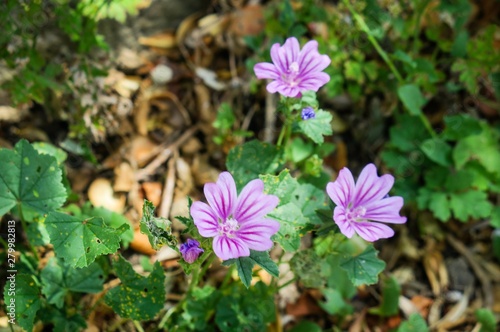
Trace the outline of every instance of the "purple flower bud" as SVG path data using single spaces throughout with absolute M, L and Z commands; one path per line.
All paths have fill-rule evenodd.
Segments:
M 204 250 L 200 248 L 200 243 L 196 240 L 192 239 L 188 239 L 186 243 L 181 244 L 180 249 L 180 251 L 185 261 L 191 264 L 192 263 L 198 258 L 200 254 L 204 252 Z
M 314 109 L 311 107 L 307 107 L 302 110 L 301 116 L 303 120 L 314 119 L 316 116 Z

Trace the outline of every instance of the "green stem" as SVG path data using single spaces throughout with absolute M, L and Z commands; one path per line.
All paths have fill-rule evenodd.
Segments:
M 231 279 L 233 271 L 235 267 L 234 263 L 233 265 L 230 266 L 220 287 L 222 289 L 224 289 L 227 285 Z
M 420 8 L 417 8 L 417 14 L 415 20 L 414 32 L 413 37 L 413 44 L 412 46 L 413 54 L 416 55 L 418 51 L 417 46 L 418 36 L 420 32 L 420 28 L 421 18 L 427 6 L 430 2 L 430 0 L 424 0 Z
M 285 283 L 277 287 L 277 289 L 278 291 L 287 286 L 297 281 L 297 280 L 295 277 Z
M 133 319 L 133 323 L 137 330 L 137 331 L 142 332 L 144 332 L 144 330 L 138 321 L 134 320 Z
M 389 68 L 400 84 L 404 84 L 405 81 L 386 52 L 382 48 L 374 36 L 372 35 L 370 30 L 363 18 L 351 5 L 348 0 L 343 0 L 343 2 L 349 10 L 363 32 L 365 32 L 369 40 L 380 56 L 385 62 Z M 423 113 L 420 112 L 419 118 L 431 136 L 435 139 L 436 134 L 432 128 L 428 120 Z

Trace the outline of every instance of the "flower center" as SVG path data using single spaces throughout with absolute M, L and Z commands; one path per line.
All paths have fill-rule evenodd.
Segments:
M 283 81 L 290 85 L 291 87 L 295 86 L 299 84 L 299 79 L 297 79 L 297 77 L 299 73 L 299 64 L 295 61 L 290 64 L 290 65 L 286 73 L 285 72 L 282 76 Z
M 363 218 L 366 213 L 366 208 L 360 206 L 353 209 L 349 206 L 346 210 L 346 217 L 349 222 L 361 222 L 366 220 Z
M 224 235 L 230 238 L 232 238 L 235 236 L 235 232 L 240 228 L 238 221 L 231 217 L 230 217 L 223 221 L 219 220 L 219 224 L 218 231 L 219 235 Z

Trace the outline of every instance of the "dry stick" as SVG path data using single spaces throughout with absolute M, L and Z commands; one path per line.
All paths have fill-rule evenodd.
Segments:
M 171 157 L 172 153 L 175 151 L 191 137 L 195 133 L 199 130 L 199 126 L 195 125 L 182 134 L 175 142 L 166 146 L 162 146 L 163 151 L 158 154 L 155 159 L 150 162 L 146 167 L 137 171 L 136 176 L 137 180 L 144 180 L 153 173 L 158 168 Z
M 159 216 L 168 219 L 170 212 L 173 200 L 175 184 L 175 177 L 176 167 L 175 167 L 178 156 L 178 151 L 176 150 L 173 157 L 169 160 L 168 164 L 168 168 L 163 191 L 162 198 L 159 210 Z
M 273 139 L 275 128 L 276 117 L 275 112 L 276 114 L 275 101 L 275 95 L 268 92 L 267 91 L 266 95 L 265 120 L 264 141 L 270 143 L 274 140 Z
M 487 275 L 477 261 L 477 260 L 467 247 L 451 235 L 447 234 L 446 238 L 450 245 L 465 258 L 472 269 L 480 281 L 482 285 L 482 290 L 484 294 L 485 302 L 485 308 L 491 309 L 494 301 L 490 278 Z

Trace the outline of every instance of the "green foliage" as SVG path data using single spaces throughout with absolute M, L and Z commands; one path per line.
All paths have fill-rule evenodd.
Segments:
M 270 257 L 268 252 L 262 251 L 258 251 L 250 250 L 250 256 L 246 257 L 241 257 L 234 259 L 230 259 L 223 262 L 223 266 L 228 266 L 236 263 L 238 274 L 240 278 L 244 285 L 248 288 L 250 285 L 252 278 L 252 274 L 253 268 L 256 264 L 260 266 L 266 271 L 270 274 L 275 277 L 279 277 L 279 272 L 278 267 Z
M 370 313 L 377 314 L 384 317 L 396 315 L 399 310 L 399 298 L 401 294 L 401 287 L 398 282 L 394 277 L 382 279 L 382 302 L 380 306 L 376 308 L 370 309 Z
M 117 275 L 121 282 L 119 286 L 113 288 L 106 294 L 105 299 L 106 303 L 111 306 L 116 313 L 123 317 L 141 321 L 152 319 L 162 308 L 166 297 L 164 282 L 165 284 L 165 274 L 159 262 L 155 263 L 152 271 L 147 278 L 136 273 L 129 262 L 128 262 L 120 255 L 114 258 L 113 266 Z
M 323 136 L 331 135 L 333 133 L 331 125 L 332 115 L 328 112 L 324 111 L 320 109 L 316 111 L 316 117 L 312 119 L 304 120 L 299 122 L 298 126 L 301 132 L 308 137 L 317 144 L 321 144 L 325 141 Z
M 65 298 L 69 292 L 88 293 L 97 293 L 101 291 L 104 280 L 104 273 L 100 266 L 95 262 L 84 268 L 79 269 L 75 269 L 52 257 L 41 273 L 42 288 L 42 292 L 47 299 L 48 303 L 54 304 L 59 308 L 63 307 Z
M 378 251 L 374 249 L 373 245 L 368 245 L 362 253 L 353 256 L 347 255 L 341 258 L 340 267 L 345 271 L 346 271 L 350 279 L 355 286 L 363 285 L 364 284 L 368 285 L 376 283 L 378 280 L 378 274 L 383 271 L 386 265 L 384 261 L 380 260 L 377 256 Z
M 227 103 L 222 103 L 217 111 L 216 119 L 213 123 L 213 127 L 217 129 L 217 135 L 214 135 L 213 139 L 216 144 L 220 145 L 224 143 L 225 141 L 232 140 L 236 137 L 250 137 L 254 134 L 250 131 L 246 131 L 238 130 L 234 129 L 237 119 L 231 106 Z
M 171 222 L 163 218 L 155 217 L 154 214 L 155 206 L 149 201 L 144 199 L 143 212 L 142 217 L 140 223 L 140 231 L 148 236 L 149 241 L 152 247 L 156 250 L 158 250 L 165 245 L 167 245 L 177 251 L 177 241 L 176 237 L 172 235 Z
M 320 326 L 315 323 L 309 321 L 303 320 L 302 320 L 289 331 L 292 332 L 322 332 L 322 330 Z
M 77 268 L 89 266 L 99 255 L 115 253 L 119 249 L 120 238 L 119 234 L 123 233 L 128 227 L 128 225 L 124 225 L 118 229 L 106 226 L 101 218 L 91 218 L 82 220 L 78 218 L 59 212 L 51 212 L 45 221 L 46 227 L 55 251 L 57 257 L 73 268 Z
M 195 331 L 207 331 L 209 327 L 208 322 L 215 314 L 216 303 L 220 300 L 221 293 L 211 286 L 205 286 L 202 288 L 195 288 L 191 294 L 189 294 L 184 306 L 184 311 L 182 315 L 181 327 L 185 325 L 185 327 Z
M 325 280 L 321 272 L 322 266 L 322 261 L 313 249 L 307 249 L 298 252 L 293 256 L 289 263 L 290 264 L 290 268 L 296 276 L 298 276 L 305 287 L 321 288 L 325 284 Z
M 34 320 L 38 311 L 42 305 L 40 286 L 36 280 L 32 275 L 22 274 L 14 275 L 14 288 L 12 289 L 10 281 L 8 278 L 4 288 L 4 300 L 6 307 L 8 317 L 13 318 L 8 313 L 15 313 L 15 323 L 27 331 L 32 331 L 34 326 Z M 11 311 L 10 311 L 11 307 L 15 308 Z
M 236 186 L 241 190 L 247 183 L 262 174 L 273 174 L 279 170 L 283 165 L 284 161 L 283 150 L 272 145 L 255 140 L 253 140 L 242 145 L 235 147 L 229 152 L 226 163 L 227 168 L 232 174 L 236 182 Z
M 398 95 L 400 99 L 404 105 L 408 110 L 410 114 L 415 116 L 420 114 L 422 107 L 426 104 L 426 100 L 422 94 L 418 86 L 411 84 L 407 84 L 409 85 L 404 85 L 398 88 Z
M 344 316 L 351 313 L 353 311 L 351 306 L 345 302 L 340 291 L 337 289 L 328 288 L 321 290 L 326 299 L 324 302 L 319 302 L 319 305 L 327 312 L 332 315 L 336 314 Z
M 497 330 L 497 322 L 494 314 L 491 310 L 482 308 L 475 311 L 475 315 L 477 320 L 481 325 L 479 332 L 493 332 Z
M 30 221 L 36 218 L 62 206 L 66 199 L 66 191 L 61 183 L 62 179 L 61 170 L 55 158 L 48 155 L 39 153 L 25 140 L 20 140 L 16 145 L 14 150 L 4 149 L 0 149 L 0 182 L 0 190 L 3 194 L 0 197 L 0 216 L 12 210 L 13 212 L 20 213 L 22 218 Z M 17 206 L 17 210 L 13 210 Z
M 403 322 L 398 328 L 397 332 L 426 332 L 430 331 L 424 319 L 417 313 L 412 313 L 409 318 L 408 321 Z

